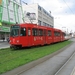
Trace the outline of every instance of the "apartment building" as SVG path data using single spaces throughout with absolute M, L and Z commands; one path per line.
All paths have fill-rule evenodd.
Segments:
M 51 16 L 51 12 L 47 12 L 44 8 L 37 4 L 25 4 L 27 5 L 23 5 L 24 19 L 24 21 L 30 23 L 28 22 L 32 23 L 43 26 L 54 27 L 54 19 L 52 15 Z

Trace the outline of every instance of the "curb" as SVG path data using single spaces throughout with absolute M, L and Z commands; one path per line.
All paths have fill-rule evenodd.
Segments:
M 18 75 L 30 69 L 31 68 L 32 68 L 37 65 L 51 58 L 55 55 L 56 55 L 64 50 L 73 44 L 75 42 L 72 42 L 72 43 L 57 51 L 51 54 L 41 58 L 33 61 L 29 63 L 16 68 L 3 74 L 0 75 Z

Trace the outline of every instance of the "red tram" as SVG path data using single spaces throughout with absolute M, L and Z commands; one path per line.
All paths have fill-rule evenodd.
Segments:
M 16 48 L 23 47 L 27 47 L 41 45 L 49 44 L 58 42 L 63 41 L 65 40 L 64 36 L 65 36 L 63 32 L 61 30 L 57 29 L 44 26 L 40 26 L 35 24 L 26 23 L 24 24 L 16 24 L 11 26 L 10 37 L 10 44 L 11 46 L 10 47 Z

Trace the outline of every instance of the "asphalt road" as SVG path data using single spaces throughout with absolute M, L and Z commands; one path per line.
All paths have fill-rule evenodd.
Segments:
M 11 47 L 10 46 L 10 44 L 6 41 L 2 42 L 4 41 L 0 41 L 0 49 L 5 48 Z

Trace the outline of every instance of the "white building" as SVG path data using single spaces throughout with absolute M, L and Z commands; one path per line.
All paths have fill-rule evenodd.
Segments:
M 5 39 L 9 36 L 10 28 L 11 24 L 15 24 L 16 22 L 21 23 L 23 23 L 23 19 L 22 21 L 23 17 L 22 13 L 23 14 L 22 10 L 22 6 L 20 0 L 0 0 L 0 39 L 1 41 L 2 37 L 5 37 Z
M 43 8 L 37 4 L 29 4 L 31 5 L 27 4 L 29 5 L 23 5 L 24 18 L 24 22 L 29 22 L 27 23 L 31 22 L 39 25 L 45 26 L 54 27 L 54 20 L 53 15 L 52 17 L 50 11 L 49 13 Z

